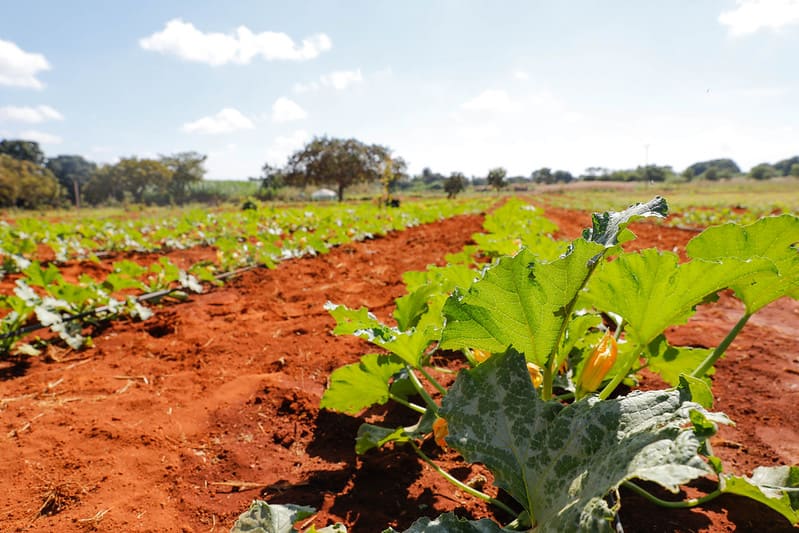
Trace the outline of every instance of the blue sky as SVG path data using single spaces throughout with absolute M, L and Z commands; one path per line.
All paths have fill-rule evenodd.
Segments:
M 526 175 L 543 166 L 582 173 L 586 167 L 628 168 L 648 163 L 673 165 L 678 171 L 698 160 L 732 156 L 742 168 L 799 155 L 799 0 L 547 1 L 429 0 L 375 1 L 94 1 L 29 0 L 3 3 L 0 21 L 0 137 L 37 139 L 48 156 L 77 153 L 97 162 L 194 150 L 207 154 L 208 179 L 256 177 L 263 163 L 283 164 L 289 154 L 315 135 L 349 137 L 389 146 L 416 173 L 426 166 L 445 174 L 456 171 L 479 176 L 496 166 L 505 166 L 511 175 Z

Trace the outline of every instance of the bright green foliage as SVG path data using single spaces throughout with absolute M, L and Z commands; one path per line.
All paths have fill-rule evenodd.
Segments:
M 523 245 L 542 259 L 554 259 L 566 251 L 566 243 L 553 240 L 549 235 L 557 230 L 557 226 L 543 215 L 541 211 L 533 206 L 519 199 L 511 198 L 503 206 L 486 216 L 483 226 L 485 233 L 477 233 L 472 237 L 482 253 L 492 257 L 498 257 L 504 255 L 515 255 Z
M 669 326 L 683 323 L 695 312 L 695 307 L 723 288 L 751 279 L 752 275 L 775 269 L 769 260 L 761 260 L 746 262 L 734 259 L 727 259 L 722 263 L 698 260 L 680 265 L 676 254 L 647 248 L 639 253 L 622 254 L 617 260 L 604 264 L 592 278 L 584 301 L 601 311 L 610 311 L 622 316 L 627 324 L 626 329 L 629 340 L 640 346 L 645 346 L 651 342 Z
M 402 331 L 397 328 L 384 325 L 372 314 L 365 308 L 354 310 L 328 302 L 325 307 L 336 320 L 337 325 L 333 332 L 338 335 L 347 334 L 352 334 L 393 353 L 409 365 L 415 367 L 419 366 L 429 344 L 439 338 L 441 325 L 440 318 L 426 313 L 415 327 L 407 331 Z
M 442 308 L 447 296 L 457 287 L 469 287 L 475 279 L 477 274 L 467 266 L 456 264 L 449 264 L 443 267 L 429 266 L 426 271 L 404 273 L 402 278 L 409 293 L 395 300 L 396 307 L 393 314 L 400 330 L 407 330 L 416 326 L 423 315 L 428 314 L 440 317 Z
M 799 217 L 787 214 L 776 217 L 765 217 L 750 225 L 745 226 L 730 224 L 709 228 L 689 242 L 686 248 L 687 254 L 694 258 L 716 261 L 726 261 L 729 257 L 744 261 L 759 258 L 766 258 L 774 263 L 776 270 L 764 270 L 757 276 L 730 285 L 746 306 L 747 313 L 752 314 L 773 301 L 784 296 L 799 298 L 799 252 L 796 247 L 799 242 Z
M 776 467 L 761 467 L 755 468 L 751 477 L 746 477 L 723 474 L 721 476 L 721 489 L 723 493 L 735 494 L 751 498 L 768 506 L 781 514 L 793 524 L 799 523 L 799 466 L 780 466 Z
M 675 493 L 680 485 L 713 471 L 697 453 L 702 443 L 691 429 L 684 429 L 690 422 L 689 412 L 696 410 L 714 422 L 728 423 L 726 416 L 705 412 L 701 405 L 691 402 L 687 390 L 635 392 L 626 397 L 602 401 L 592 398 L 565 406 L 557 402 L 545 402 L 539 399 L 527 375 L 523 356 L 511 350 L 493 357 L 473 370 L 462 372 L 444 400 L 440 414 L 447 420 L 449 428 L 447 443 L 461 453 L 467 461 L 484 463 L 495 475 L 495 483 L 522 504 L 538 526 L 537 531 L 611 531 L 611 521 L 617 512 L 603 499 L 626 480 L 639 479 L 657 483 Z
M 320 407 L 355 415 L 365 408 L 375 404 L 384 404 L 389 400 L 390 392 L 391 378 L 405 367 L 402 360 L 394 356 L 375 354 L 368 354 L 361 357 L 359 362 L 344 366 L 337 369 L 332 373 L 329 379 L 329 385 L 322 398 Z
M 475 348 L 493 352 L 501 352 L 511 345 L 523 353 L 529 361 L 543 367 L 557 347 L 561 332 L 569 318 L 569 307 L 590 275 L 589 261 L 605 249 L 601 245 L 578 239 L 568 255 L 550 263 L 540 262 L 528 249 L 523 249 L 515 256 L 501 258 L 497 264 L 486 270 L 484 276 L 465 293 L 455 292 L 443 307 L 447 325 L 442 335 L 441 347 L 449 349 Z
M 299 521 L 312 516 L 316 511 L 313 507 L 288 504 L 269 504 L 263 501 L 258 500 L 253 502 L 248 510 L 237 519 L 230 533 L 293 533 L 297 531 L 293 525 Z M 312 526 L 304 532 L 309 533 L 314 531 L 321 533 L 346 533 L 346 528 L 340 524 L 335 524 L 318 530 Z

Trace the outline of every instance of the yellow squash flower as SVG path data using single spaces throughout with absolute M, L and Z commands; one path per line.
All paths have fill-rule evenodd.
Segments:
M 578 382 L 578 388 L 584 392 L 592 392 L 596 390 L 615 363 L 617 355 L 617 343 L 613 334 L 608 330 L 592 352 L 583 368 L 581 376 Z
M 543 380 L 543 376 L 540 367 L 534 364 L 535 363 L 528 362 L 527 367 L 531 380 L 535 388 L 541 387 Z
M 447 448 L 445 438 L 448 434 L 448 426 L 446 420 L 442 418 L 437 418 L 433 424 L 433 433 L 435 442 L 442 448 Z

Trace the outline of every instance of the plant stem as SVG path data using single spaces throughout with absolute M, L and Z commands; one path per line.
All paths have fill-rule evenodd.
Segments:
M 402 398 L 391 393 L 389 393 L 389 398 L 394 401 L 408 408 L 421 414 L 425 414 L 427 410 L 423 407 L 408 401 Z
M 465 484 L 444 470 L 429 458 L 413 440 L 408 440 L 410 444 L 419 457 L 423 460 L 448 481 L 466 493 L 489 503 L 501 509 L 506 512 L 511 516 L 516 516 L 516 512 L 502 502 L 484 493 Z
M 439 392 L 444 397 L 447 393 L 447 389 L 442 386 L 433 376 L 426 371 L 424 367 L 420 366 L 418 369 L 423 375 Z
M 409 377 L 414 387 L 424 400 L 430 410 L 437 414 L 438 412 L 438 406 L 434 400 L 424 388 L 423 384 L 422 384 L 412 368 L 406 366 L 408 373 Z
M 714 499 L 722 494 L 721 488 L 719 488 L 703 497 L 674 502 L 660 499 L 639 486 L 629 481 L 624 481 L 623 486 L 642 496 L 653 503 L 660 506 L 668 508 L 691 508 L 705 503 Z
M 745 325 L 751 316 L 751 313 L 746 312 L 739 320 L 719 345 L 714 350 L 691 374 L 692 377 L 698 378 L 702 378 L 718 359 L 724 354 L 726 350 Z
M 596 261 L 592 261 L 579 289 L 576 292 L 574 296 L 564 309 L 564 318 L 557 336 L 554 353 L 552 354 L 544 367 L 543 383 L 541 396 L 542 400 L 546 401 L 550 400 L 553 392 L 553 384 L 554 376 L 557 371 L 557 353 L 560 347 L 578 299 L 579 295 L 596 269 L 599 263 L 599 259 L 603 258 L 607 248 L 596 257 Z

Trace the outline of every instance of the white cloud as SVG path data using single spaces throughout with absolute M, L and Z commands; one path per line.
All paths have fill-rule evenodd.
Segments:
M 19 138 L 37 142 L 41 144 L 60 144 L 64 140 L 59 136 L 35 130 L 27 130 L 29 131 L 24 131 L 19 134 Z
M 39 71 L 45 71 L 51 69 L 50 65 L 44 55 L 36 53 L 30 53 L 23 50 L 14 43 L 0 39 L 0 85 L 39 89 L 44 88 L 44 84 L 35 77 Z
M 300 120 L 307 117 L 307 112 L 300 106 L 289 98 L 283 97 L 279 97 L 274 103 L 272 107 L 272 118 L 273 122 L 278 123 Z
M 515 69 L 512 73 L 513 78 L 517 80 L 527 80 L 529 79 L 529 75 L 527 72 L 520 69 Z
M 463 109 L 474 111 L 480 111 L 503 112 L 515 110 L 518 106 L 513 102 L 504 90 L 498 90 L 490 89 L 484 91 L 475 97 L 462 104 Z
M 216 134 L 230 133 L 238 130 L 254 128 L 253 121 L 234 108 L 224 108 L 219 112 L 212 116 L 203 117 L 195 121 L 186 123 L 182 127 L 183 131 L 189 133 Z
M 216 66 L 228 63 L 249 64 L 257 55 L 268 61 L 277 60 L 302 61 L 311 59 L 332 48 L 332 42 L 326 34 L 320 33 L 308 37 L 298 44 L 285 33 L 269 32 L 254 33 L 245 26 L 240 26 L 232 33 L 205 33 L 179 18 L 169 21 L 163 30 L 139 40 L 140 46 L 146 50 L 175 55 L 184 60 L 205 63 Z
M 333 87 L 337 90 L 343 90 L 352 85 L 363 81 L 361 70 L 357 69 L 358 70 L 346 71 L 335 71 L 321 77 L 320 79 L 323 85 Z
M 40 105 L 35 107 L 22 107 L 10 106 L 0 107 L 0 121 L 6 121 L 23 122 L 32 124 L 36 124 L 50 120 L 63 120 L 63 115 L 52 107 L 44 105 Z
M 738 0 L 736 6 L 733 10 L 722 12 L 718 19 L 721 24 L 727 26 L 731 36 L 740 36 L 754 33 L 761 29 L 779 30 L 787 26 L 799 24 L 799 0 Z
M 324 87 L 331 87 L 337 90 L 343 90 L 355 84 L 363 81 L 363 77 L 360 68 L 353 70 L 349 70 L 335 71 L 328 74 L 321 75 L 318 81 L 311 81 L 307 83 L 295 83 L 293 87 L 294 92 L 299 93 L 304 93 L 317 91 Z M 380 71 L 380 75 L 386 75 L 385 69 Z M 388 75 L 392 75 L 389 69 Z
M 277 137 L 272 145 L 267 149 L 266 154 L 270 163 L 282 165 L 292 153 L 306 144 L 310 137 L 307 131 L 303 130 L 299 130 L 287 136 L 281 136 Z

